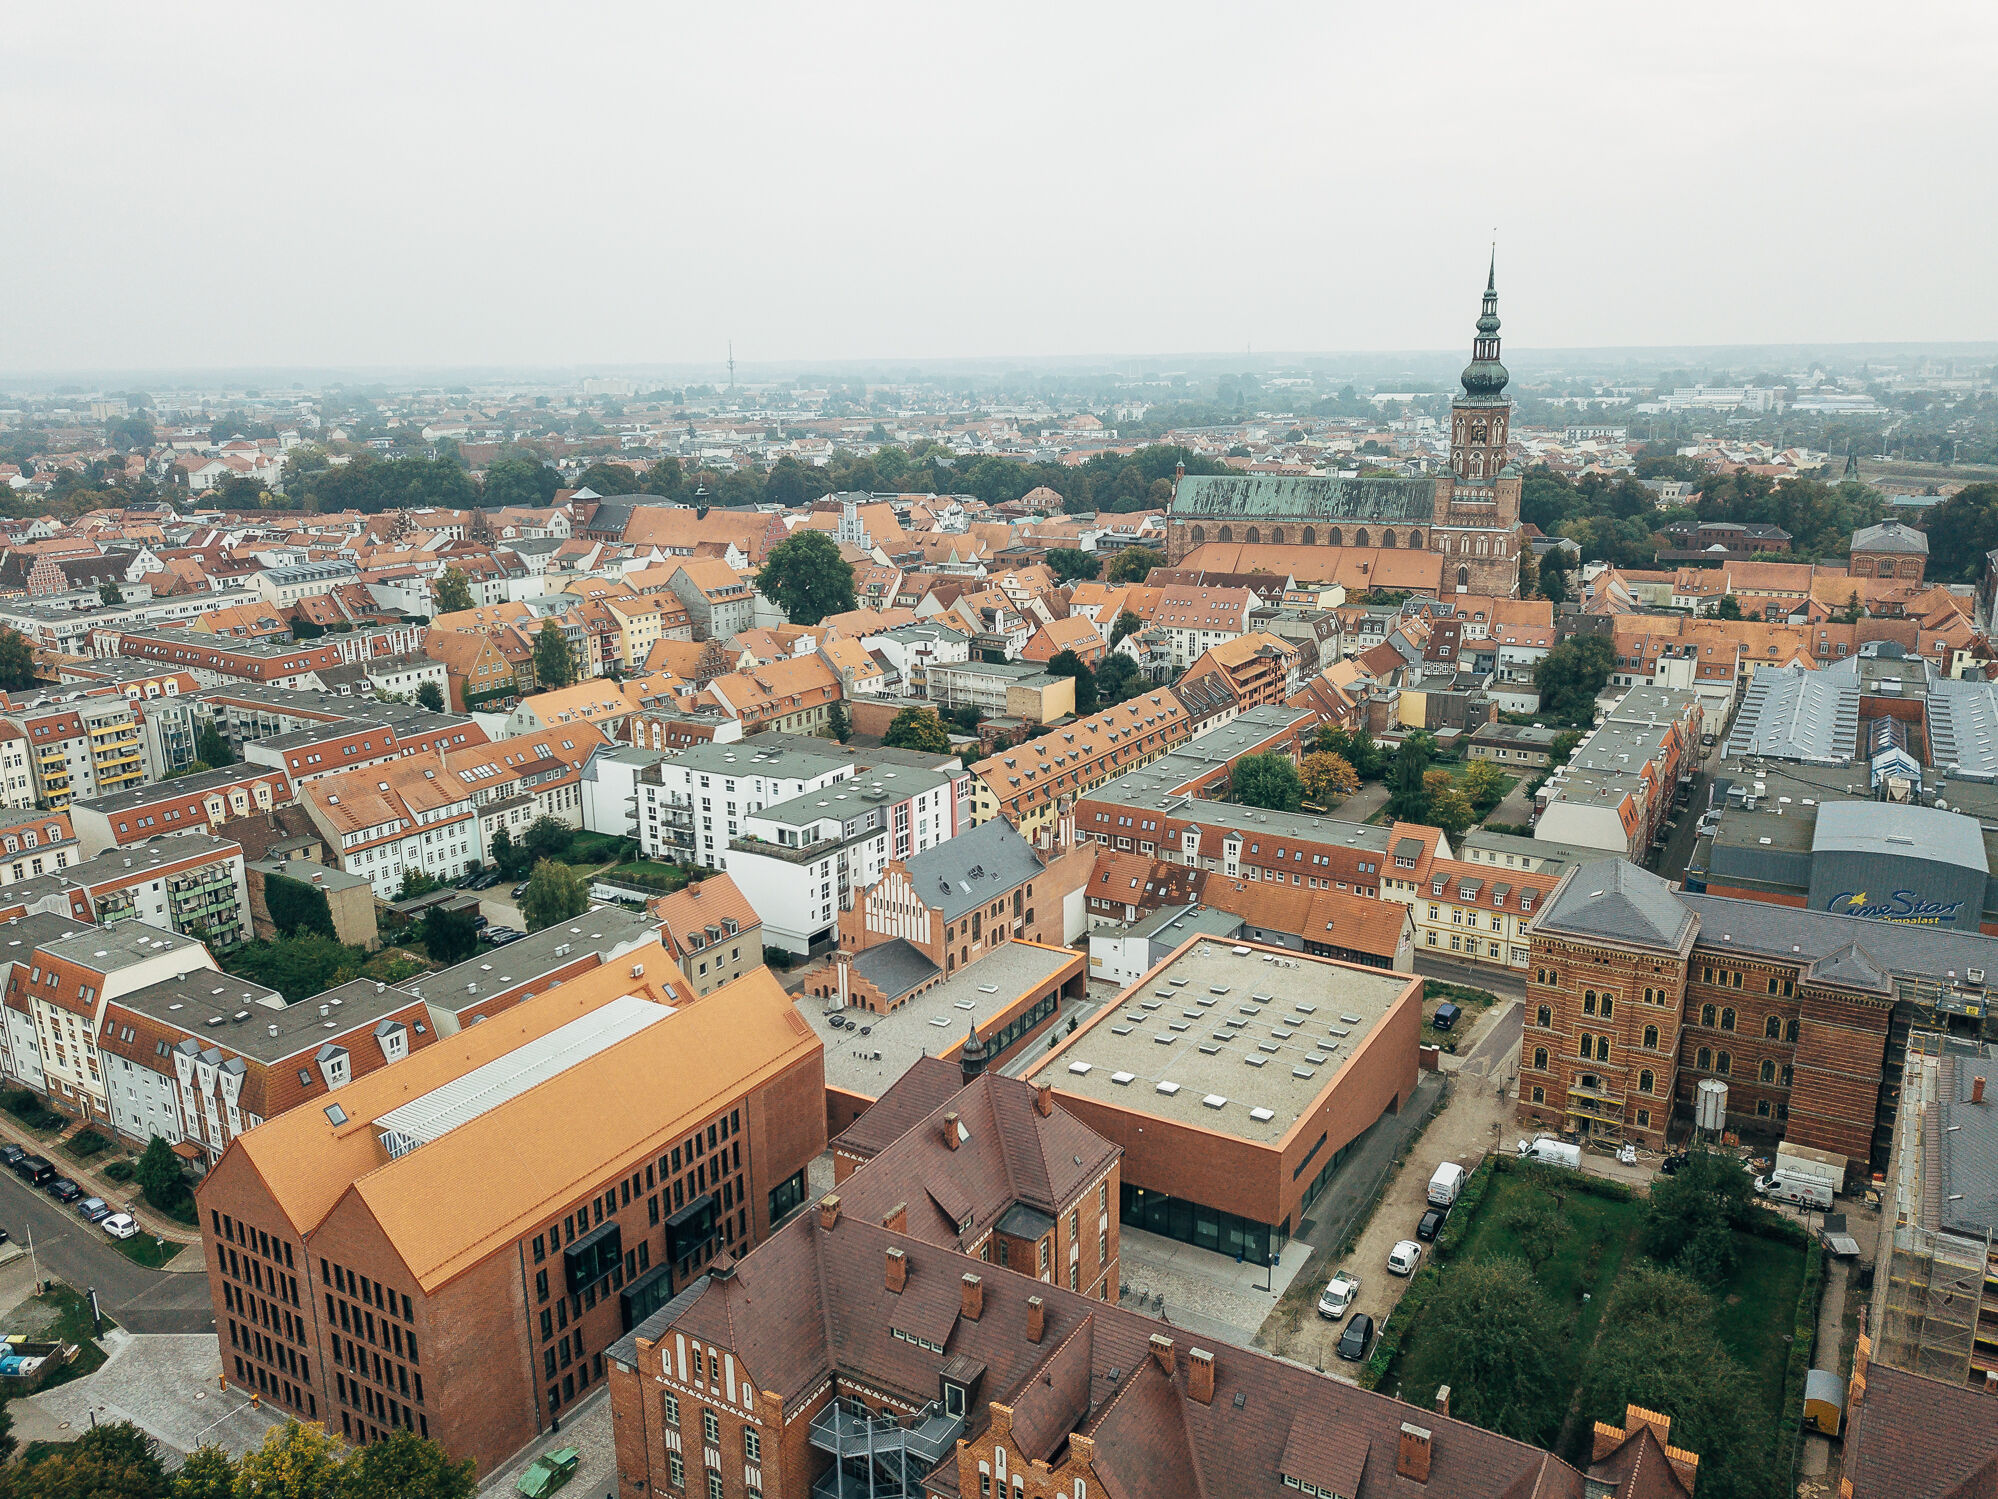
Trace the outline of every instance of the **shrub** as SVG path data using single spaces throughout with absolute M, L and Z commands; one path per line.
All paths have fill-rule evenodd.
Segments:
M 65 1149 L 72 1155 L 80 1159 L 86 1159 L 100 1153 L 109 1147 L 111 1143 L 107 1137 L 93 1129 L 87 1128 L 80 1131 L 67 1142 Z
M 30 1129 L 45 1130 L 60 1128 L 68 1122 L 67 1116 L 50 1108 L 39 1095 L 26 1088 L 17 1088 L 0 1094 L 0 1108 L 13 1115 Z
M 136 1167 L 129 1159 L 119 1159 L 109 1163 L 102 1168 L 102 1173 L 108 1180 L 118 1183 L 131 1182 L 136 1176 Z
M 767 966 L 780 971 L 789 970 L 796 961 L 795 955 L 784 949 L 766 946 L 763 951 L 764 962 Z

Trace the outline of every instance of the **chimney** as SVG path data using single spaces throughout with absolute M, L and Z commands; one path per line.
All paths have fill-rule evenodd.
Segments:
M 1188 1395 L 1194 1400 L 1204 1405 L 1211 1405 L 1213 1400 L 1215 1375 L 1214 1355 L 1210 1352 L 1197 1347 L 1189 1347 L 1189 1364 Z
M 1035 1090 L 1035 1109 L 1038 1115 L 1044 1118 L 1050 1117 L 1053 1109 L 1052 1096 L 1052 1086 L 1048 1084 L 1039 1084 Z
M 982 1314 L 983 1301 L 982 1280 L 978 1274 L 967 1272 L 961 1276 L 961 1316 L 968 1321 L 978 1321 Z
M 886 1250 L 886 1290 L 898 1294 L 905 1288 L 907 1277 L 907 1262 L 905 1252 L 899 1248 L 893 1247 Z
M 958 1149 L 960 1144 L 959 1129 L 959 1117 L 957 1113 L 953 1112 L 945 1114 L 942 1127 L 943 1140 L 947 1148 L 954 1151 Z
M 1986 1077 L 1978 1076 L 1973 1079 L 1972 1102 L 1980 1104 L 1985 1101 Z
M 1030 1343 L 1039 1344 L 1043 1339 L 1045 1327 L 1045 1310 L 1042 1298 L 1038 1296 L 1030 1296 L 1028 1300 L 1027 1336 Z
M 1451 1390 L 1449 1385 L 1443 1384 L 1438 1387 L 1435 1399 L 1435 1407 L 1436 1413 L 1446 1418 L 1450 1416 L 1450 1402 Z
M 835 1194 L 824 1197 L 818 1205 L 820 1225 L 822 1229 L 831 1230 L 836 1224 L 840 1215 L 840 1198 Z
M 1163 1371 L 1169 1376 L 1174 1372 L 1174 1341 L 1163 1334 L 1152 1334 L 1149 1340 L 1150 1352 Z
M 1431 1456 L 1431 1431 L 1404 1421 L 1399 1427 L 1399 1445 L 1396 1471 L 1399 1476 L 1424 1484 L 1428 1481 Z
M 907 1233 L 907 1202 L 899 1202 L 882 1217 L 881 1226 L 891 1232 L 900 1233 Z

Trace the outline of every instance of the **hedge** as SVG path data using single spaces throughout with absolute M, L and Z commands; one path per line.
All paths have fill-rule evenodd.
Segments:
M 1818 1240 L 1809 1239 L 1805 1272 L 1796 1308 L 1790 1354 L 1786 1365 L 1782 1397 L 1785 1421 L 1780 1470 L 1794 1482 L 1797 1445 L 1803 1432 L 1803 1409 L 1806 1381 L 1812 1362 L 1823 1276 L 1823 1250 Z

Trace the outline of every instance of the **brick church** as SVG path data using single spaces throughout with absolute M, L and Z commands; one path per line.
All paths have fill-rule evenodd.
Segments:
M 1508 458 L 1510 404 L 1503 395 L 1510 375 L 1501 361 L 1494 262 L 1477 325 L 1472 360 L 1461 375 L 1462 393 L 1453 403 L 1449 471 L 1435 477 L 1354 479 L 1268 475 L 1180 476 L 1169 514 L 1169 559 L 1176 565 L 1207 543 L 1426 551 L 1441 559 L 1440 591 L 1507 597 L 1517 595 L 1522 546 L 1520 473 Z M 1256 555 L 1245 551 L 1232 564 L 1239 570 L 1254 565 Z M 1273 555 L 1267 559 L 1272 571 L 1295 571 Z

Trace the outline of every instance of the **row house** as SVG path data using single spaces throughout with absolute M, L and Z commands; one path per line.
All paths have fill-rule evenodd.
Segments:
M 768 734 L 751 743 L 706 742 L 669 748 L 665 758 L 641 771 L 636 779 L 638 836 L 644 857 L 718 869 L 747 816 L 857 775 L 859 762 L 838 753 L 832 744 Z
M 714 678 L 706 688 L 727 715 L 739 721 L 746 736 L 774 729 L 789 733 L 816 734 L 830 730 L 832 707 L 843 698 L 839 674 L 815 655 L 772 662 L 745 672 L 736 672 Z
M 1482 966 L 1524 969 L 1529 966 L 1530 941 L 1527 929 L 1533 915 L 1559 882 L 1556 876 L 1494 870 L 1490 865 L 1432 857 L 1415 899 L 1409 902 L 1421 948 Z
M 80 842 L 75 833 L 69 811 L 41 811 L 31 807 L 0 814 L 0 889 L 31 879 L 58 874 L 83 860 Z
M 626 724 L 635 709 L 615 683 L 589 680 L 566 688 L 552 689 L 523 699 L 507 718 L 506 727 L 510 736 L 545 731 L 578 724 L 592 725 L 608 740 L 623 741 Z
M 1535 837 L 1570 845 L 1618 852 L 1635 860 L 1644 857 L 1674 804 L 1682 778 L 1689 781 L 1699 753 L 1703 718 L 1703 703 L 1695 691 L 1633 687 L 1535 794 Z
M 721 559 L 691 558 L 676 566 L 667 585 L 689 614 L 694 640 L 726 639 L 755 624 L 755 587 Z
M 973 817 L 979 823 L 1003 819 L 1036 842 L 1051 833 L 1091 791 L 1169 754 L 1191 736 L 1189 715 L 1171 690 L 1160 689 L 1130 699 L 978 762 L 971 768 L 975 777 Z
M 187 671 L 203 686 L 249 683 L 290 688 L 322 688 L 318 672 L 346 660 L 340 645 L 326 641 L 295 643 L 208 640 L 192 631 L 173 630 L 153 633 L 103 628 L 96 633 L 94 653 L 139 659 Z
M 238 842 L 188 831 L 124 848 L 113 849 L 55 872 L 10 884 L 0 896 L 0 915 L 45 912 L 106 927 L 129 921 L 194 937 L 219 954 L 251 939 L 251 914 L 244 854 Z
M 163 834 L 190 831 L 211 832 L 226 819 L 244 817 L 291 804 L 294 799 L 291 780 L 282 769 L 251 764 L 236 764 L 133 788 L 72 806 L 72 822 L 87 857 L 111 848 L 143 842 Z
M 477 813 L 477 858 L 491 862 L 493 843 L 502 829 L 516 843 L 537 820 L 548 816 L 571 827 L 583 826 L 582 766 L 609 742 L 589 723 L 579 722 L 554 729 L 445 753 L 441 758 L 446 775 L 466 788 Z
M 299 792 L 300 803 L 344 872 L 369 880 L 378 897 L 394 900 L 407 873 L 417 871 L 447 884 L 470 872 L 484 860 L 477 807 L 469 787 L 439 764 L 414 761 L 393 766 L 350 771 L 307 783 Z
M 1210 649 L 1250 631 L 1250 615 L 1262 602 L 1247 589 L 1174 586 L 1163 589 L 1156 607 L 1145 623 L 1163 637 L 1172 668 L 1185 670 Z

